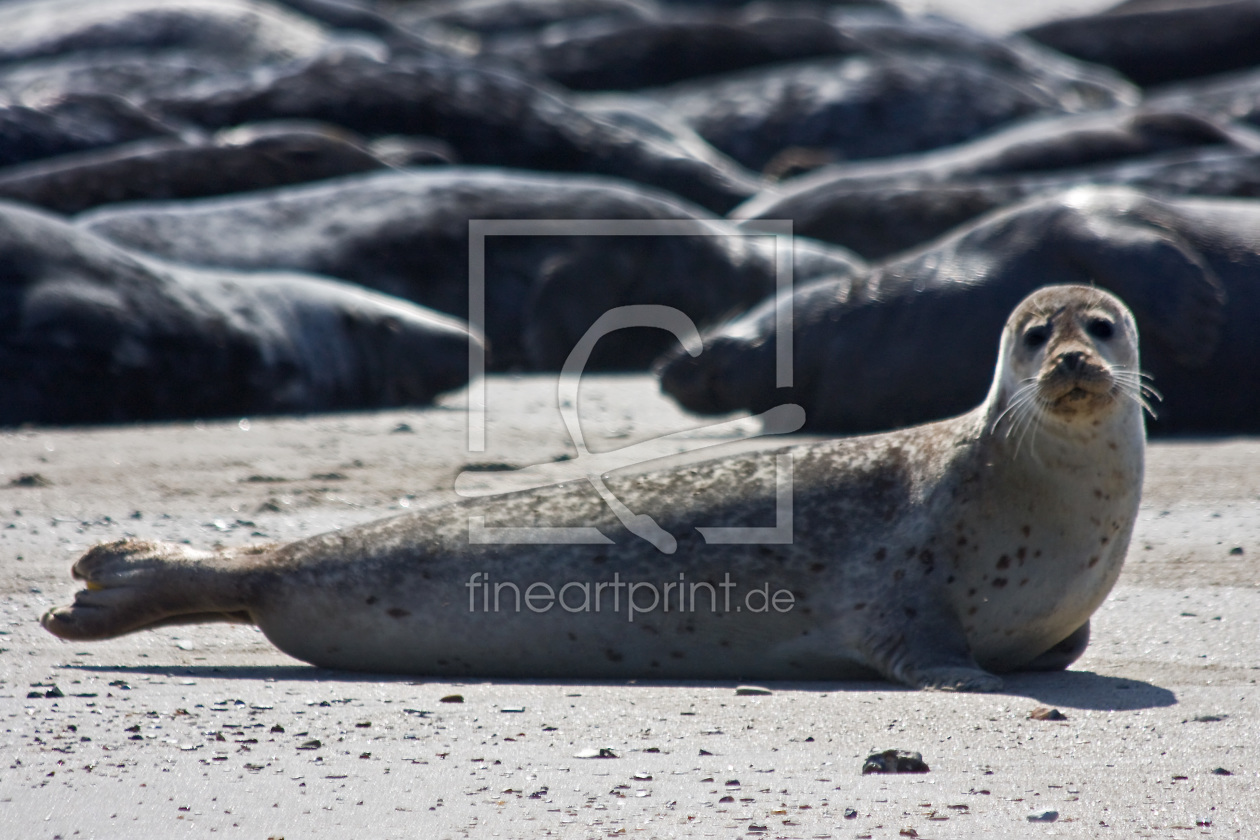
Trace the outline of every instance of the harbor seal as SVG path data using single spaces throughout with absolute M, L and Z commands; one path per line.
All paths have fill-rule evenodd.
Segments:
M 51 609 L 41 622 L 64 640 L 103 639 L 162 624 L 217 620 L 253 621 L 284 652 L 322 667 L 454 677 L 740 679 L 847 679 L 877 675 L 915 687 L 996 691 L 1003 682 L 993 671 L 1065 667 L 1085 647 L 1089 619 L 1119 575 L 1138 507 L 1144 448 L 1136 322 L 1118 298 L 1090 287 L 1062 286 L 1039 289 L 1015 310 L 1002 333 L 999 362 L 988 398 L 976 409 L 950 420 L 876 436 L 839 439 L 731 457 L 635 477 L 584 480 L 459 502 L 279 546 L 201 552 L 184 545 L 125 540 L 93 547 L 74 564 L 73 575 L 86 583 L 72 604 Z M 675 538 L 672 556 L 639 537 L 646 516 Z M 487 535 L 524 526 L 544 536 L 532 543 L 497 541 Z M 616 495 L 607 506 L 591 484 Z M 579 535 L 561 543 L 555 527 Z

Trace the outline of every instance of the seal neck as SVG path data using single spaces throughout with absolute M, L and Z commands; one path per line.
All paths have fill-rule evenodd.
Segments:
M 1007 461 L 1038 462 L 1047 467 L 1090 467 L 1120 459 L 1140 464 L 1145 443 L 1145 431 L 1141 406 L 1137 401 L 1121 395 L 1108 405 L 1094 411 L 1068 416 L 1057 415 L 1031 402 L 1023 405 L 1011 405 L 1020 396 L 1003 383 L 996 381 L 982 410 L 984 435 L 988 437 L 994 458 Z
M 1088 430 L 1057 424 L 1048 424 L 1037 428 L 1013 430 L 1009 435 L 1004 428 L 994 435 L 993 450 L 996 458 L 1028 466 L 1034 464 L 1045 470 L 1091 473 L 1117 470 L 1126 474 L 1141 474 L 1143 467 L 1145 438 L 1141 416 L 1127 410 L 1123 415 Z

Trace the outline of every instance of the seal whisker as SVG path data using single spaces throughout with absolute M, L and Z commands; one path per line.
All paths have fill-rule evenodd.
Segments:
M 1122 396 L 1136 403 L 1154 420 L 1158 416 L 1151 402 L 1162 400 L 1162 394 L 1152 386 L 1143 381 L 1153 379 L 1150 374 L 1121 365 L 1116 365 L 1111 370 L 1114 385 L 1110 392 L 1113 397 Z
M 1145 372 L 1134 370 L 1125 366 L 1116 366 L 1112 371 L 1113 378 L 1124 395 L 1137 403 L 1153 420 L 1159 416 L 1152 405 L 1152 401 L 1162 401 L 1163 397 L 1159 391 L 1145 381 L 1153 379 L 1151 375 Z
M 1038 459 L 1036 448 L 1036 443 L 1044 424 L 1048 402 L 1039 393 L 1037 399 L 1030 406 L 1026 413 L 1030 417 L 1017 443 L 1016 454 L 1017 458 L 1023 442 L 1026 436 L 1030 446 L 1030 454 L 1034 461 Z
M 1036 385 L 1029 385 L 1018 390 L 1015 397 L 1011 400 L 1011 406 L 1007 407 L 1007 412 L 1011 413 L 1011 423 L 1007 428 L 1007 437 L 1017 430 L 1028 414 L 1028 408 L 1037 400 L 1037 390 Z
M 1152 380 L 1156 377 L 1148 372 L 1136 369 L 1129 365 L 1117 364 L 1111 367 L 1113 372 L 1123 372 L 1131 374 L 1135 374 L 1144 379 Z
M 1159 415 L 1145 395 L 1140 393 L 1136 394 L 1129 392 L 1125 394 L 1135 401 L 1153 419 L 1157 419 Z
M 1036 459 L 1035 441 L 1040 431 L 1047 403 L 1043 396 L 1034 388 L 1027 399 L 1018 406 L 1013 427 L 1017 426 L 1021 427 L 1019 435 L 1016 440 L 1016 446 L 1014 457 L 1018 458 L 1025 438 L 1031 433 L 1030 444 L 1030 452 Z
M 1125 397 L 1131 400 L 1141 407 L 1152 419 L 1156 419 L 1158 415 L 1156 411 L 1146 397 L 1140 393 L 1126 388 L 1120 389 L 1120 393 Z
M 1011 397 L 1007 408 L 1001 412 L 992 424 L 991 433 L 996 433 L 997 428 L 1003 419 L 1023 405 L 1036 397 L 1036 377 L 1024 379 Z M 1005 437 L 1009 437 L 1014 426 L 1014 415 L 1012 415 L 1012 422 L 1007 428 Z
M 1025 414 L 1025 410 L 1029 403 L 1035 399 L 1035 395 L 1031 394 L 1020 398 L 1019 402 L 1013 402 L 1009 408 L 1010 414 L 1010 420 L 1007 426 L 1004 437 L 1009 439 L 1014 432 L 1017 431 Z
M 1125 381 L 1121 380 L 1120 384 L 1136 393 L 1159 401 L 1163 401 L 1163 395 L 1159 390 L 1143 382 L 1137 381 Z
M 1117 387 L 1122 389 L 1136 397 L 1145 398 L 1150 398 L 1159 402 L 1162 398 L 1158 391 L 1134 384 L 1126 383 L 1117 383 Z
M 1117 365 L 1112 368 L 1112 374 L 1115 378 L 1141 385 L 1144 390 L 1156 391 L 1148 383 L 1154 381 L 1155 377 L 1151 374 L 1145 371 L 1136 370 L 1127 366 Z
M 995 433 L 1002 420 L 1006 419 L 1010 415 L 1011 421 L 1006 430 L 1006 435 L 1008 438 L 1014 425 L 1015 416 L 1014 411 L 1030 398 L 1021 391 L 1016 392 L 1016 396 L 1011 399 L 1010 403 L 1007 407 L 993 422 L 991 432 Z

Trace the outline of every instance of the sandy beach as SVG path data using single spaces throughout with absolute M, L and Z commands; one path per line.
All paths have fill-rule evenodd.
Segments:
M 0 435 L 0 664 L 0 758 L 0 823 L 5 837 L 602 837 L 768 836 L 809 838 L 1034 836 L 1093 837 L 1252 836 L 1260 822 L 1260 618 L 1255 556 L 1260 550 L 1260 444 L 1247 439 L 1153 443 L 1140 521 L 1120 583 L 1094 619 L 1091 648 L 1067 673 L 1011 675 L 1003 692 L 990 695 L 914 692 L 884 683 L 769 683 L 767 695 L 737 695 L 735 683 L 446 682 L 321 671 L 281 655 L 253 628 L 229 625 L 163 628 L 103 643 L 61 643 L 37 626 L 39 613 L 70 596 L 69 565 L 92 543 L 130 535 L 185 541 L 199 547 L 285 540 L 390 515 L 450 495 L 454 475 L 469 464 L 523 466 L 573 454 L 547 376 L 490 379 L 486 452 L 468 453 L 466 401 L 459 393 L 426 410 L 72 430 L 26 430 Z M 684 428 L 695 431 L 670 447 L 767 445 L 717 436 L 659 396 L 650 377 L 590 377 L 583 386 L 580 411 L 592 451 L 614 449 Z M 863 776 L 865 757 L 888 748 L 920 752 L 930 773 Z M 1029 719 L 1037 707 L 1056 709 L 1063 720 Z

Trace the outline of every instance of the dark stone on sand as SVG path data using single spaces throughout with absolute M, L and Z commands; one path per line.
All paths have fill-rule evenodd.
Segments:
M 884 774 L 889 773 L 927 773 L 930 769 L 923 760 L 921 754 L 916 752 L 897 750 L 888 750 L 870 755 L 863 764 L 862 771 L 864 775 L 874 773 Z

